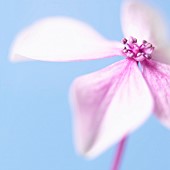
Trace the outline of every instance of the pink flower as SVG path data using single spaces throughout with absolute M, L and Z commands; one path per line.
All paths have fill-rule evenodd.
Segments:
M 165 126 L 170 127 L 170 65 L 169 67 L 170 59 L 166 31 L 163 22 L 157 12 L 149 7 L 135 0 L 126 0 L 122 9 L 122 26 L 125 37 L 129 37 L 128 39 L 124 38 L 121 43 L 119 42 L 107 40 L 100 35 L 92 28 L 80 21 L 64 17 L 55 17 L 44 19 L 32 25 L 19 34 L 13 45 L 11 53 L 11 60 L 15 61 L 29 58 L 32 59 L 47 61 L 66 61 L 87 60 L 118 56 L 124 56 L 125 59 L 93 73 L 79 77 L 74 82 L 71 89 L 71 100 L 74 112 L 75 135 L 76 145 L 79 152 L 89 157 L 94 157 L 98 155 L 113 144 L 117 142 L 126 135 L 131 133 L 145 122 L 153 111 L 156 115 Z

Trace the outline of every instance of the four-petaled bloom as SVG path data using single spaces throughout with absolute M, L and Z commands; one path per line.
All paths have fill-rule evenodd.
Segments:
M 126 135 L 132 132 L 137 128 L 154 112 L 164 125 L 170 128 L 170 65 L 170 57 L 165 28 L 161 19 L 157 12 L 149 7 L 135 0 L 126 0 L 122 9 L 122 27 L 125 35 L 128 39 L 124 38 L 121 43 L 107 40 L 97 33 L 89 26 L 79 21 L 73 19 L 62 17 L 55 17 L 45 19 L 36 23 L 20 33 L 15 42 L 11 54 L 11 59 L 15 61 L 28 58 L 46 61 L 71 61 L 96 59 L 115 56 L 124 56 L 125 59 L 96 72 L 77 78 L 74 82 L 71 89 L 71 99 L 73 106 L 75 122 L 75 134 L 76 144 L 79 152 L 89 157 L 94 157 L 96 156 Z

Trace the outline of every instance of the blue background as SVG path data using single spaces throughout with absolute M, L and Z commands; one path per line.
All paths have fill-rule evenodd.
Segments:
M 117 0 L 23 0 L 0 0 L 0 94 L 0 170 L 109 170 L 115 152 L 116 146 L 115 145 L 96 159 L 91 161 L 87 160 L 80 156 L 75 152 L 72 134 L 72 114 L 69 107 L 68 96 L 69 87 L 73 79 L 77 76 L 97 70 L 116 61 L 115 58 L 100 60 L 83 62 L 61 63 L 38 62 L 38 61 L 14 64 L 9 62 L 8 55 L 11 43 L 17 33 L 26 26 L 39 19 L 48 16 L 61 15 L 70 16 L 84 21 L 92 26 L 107 38 L 118 40 L 122 38 L 120 22 L 120 7 L 121 1 Z M 157 119 L 153 116 L 141 127 L 130 136 L 128 142 L 121 170 L 170 170 L 170 131 L 162 126 Z M 149 2 L 161 10 L 166 18 L 170 17 L 169 9 L 170 1 L 154 0 L 150 0 Z

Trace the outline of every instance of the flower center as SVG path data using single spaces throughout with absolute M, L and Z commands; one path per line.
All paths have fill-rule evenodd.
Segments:
M 122 43 L 125 45 L 122 51 L 126 56 L 127 57 L 135 59 L 137 61 L 142 61 L 146 59 L 151 59 L 152 57 L 151 55 L 154 49 L 154 48 L 151 43 L 149 43 L 145 40 L 144 39 L 142 43 L 140 46 L 137 42 L 137 39 L 133 37 L 128 38 L 130 39 L 123 38 L 122 41 Z

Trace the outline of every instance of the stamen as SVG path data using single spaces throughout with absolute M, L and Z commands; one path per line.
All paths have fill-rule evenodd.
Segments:
M 137 57 L 139 57 L 144 54 L 140 52 L 138 52 L 137 55 Z
M 152 46 L 153 45 L 149 43 L 145 43 L 145 48 L 151 48 Z
M 144 57 L 148 59 L 151 59 L 151 55 L 147 54 L 144 54 Z
M 122 43 L 125 45 L 123 49 L 122 50 L 123 53 L 128 57 L 132 58 L 137 61 L 142 61 L 146 59 L 151 59 L 152 57 L 152 55 L 151 55 L 154 49 L 154 48 L 151 43 L 150 43 L 145 40 L 143 40 L 141 45 L 140 46 L 137 42 L 137 39 L 131 36 L 130 35 L 129 39 L 124 38 L 122 39 Z
M 137 39 L 131 36 L 129 39 L 130 42 L 133 43 L 137 43 Z
M 130 57 L 134 57 L 134 53 L 132 51 L 128 50 L 127 52 L 127 56 Z
M 145 41 L 144 39 L 142 43 L 144 44 L 147 43 L 146 39 Z
M 123 52 L 126 53 L 128 52 L 127 48 L 125 47 L 124 46 Z
M 127 39 L 125 38 L 123 38 L 122 41 L 123 44 L 126 44 L 127 43 Z

